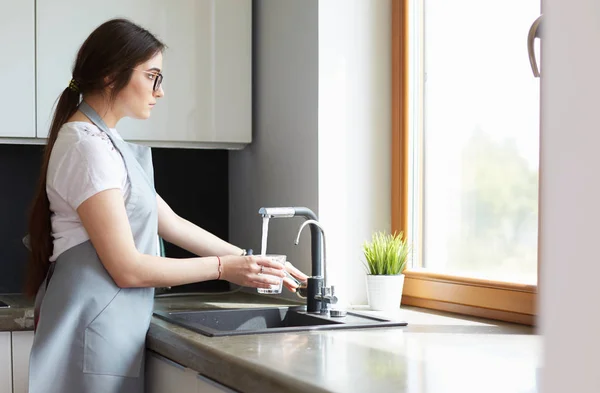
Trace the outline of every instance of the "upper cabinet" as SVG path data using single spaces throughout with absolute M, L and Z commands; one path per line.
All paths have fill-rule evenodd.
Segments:
M 47 138 L 55 102 L 70 80 L 72 67 L 79 48 L 89 34 L 100 24 L 111 18 L 124 17 L 148 29 L 167 45 L 163 62 L 163 87 L 165 95 L 157 104 L 148 120 L 123 119 L 116 127 L 125 139 L 144 142 L 156 146 L 206 147 L 221 145 L 248 144 L 251 140 L 251 101 L 252 13 L 251 0 L 181 0 L 168 2 L 163 0 L 110 0 L 83 3 L 78 0 L 36 0 L 36 8 L 37 138 Z M 23 16 L 18 24 L 12 11 L 3 14 L 6 21 L 20 31 L 24 30 Z M 8 10 L 26 8 L 21 1 L 0 0 L 11 4 Z M 15 87 L 7 91 L 18 91 L 21 87 L 20 81 L 14 80 Z M 19 38 L 19 42 L 33 45 L 33 41 Z M 11 31 L 9 36 L 14 38 L 15 32 Z M 0 29 L 10 29 L 2 25 Z
M 0 130 L 0 138 L 7 137 L 23 138 L 36 136 L 35 119 L 35 72 L 34 5 L 34 0 L 0 0 L 0 46 L 1 50 L 0 59 L 0 74 L 3 92 L 0 96 L 0 116 L 2 123 Z

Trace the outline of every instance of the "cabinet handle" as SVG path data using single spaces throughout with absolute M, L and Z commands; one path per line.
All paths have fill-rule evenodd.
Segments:
M 540 15 L 533 23 L 530 28 L 527 39 L 527 45 L 529 58 L 534 77 L 540 78 L 540 74 L 539 70 L 535 56 L 534 46 L 534 42 L 535 38 L 541 38 L 541 29 L 540 25 L 542 20 L 542 15 Z

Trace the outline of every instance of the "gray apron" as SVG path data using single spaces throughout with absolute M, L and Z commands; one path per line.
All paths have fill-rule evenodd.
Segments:
M 36 307 L 39 311 L 39 317 L 30 358 L 29 393 L 144 393 L 144 363 L 145 341 L 153 311 L 154 288 L 119 288 L 103 266 L 92 244 L 89 240 L 62 253 L 52 265 L 47 276 L 36 297 Z M 123 157 L 130 183 L 130 195 L 124 203 L 137 249 L 140 253 L 156 255 L 158 246 L 157 241 L 158 219 L 150 148 L 127 143 L 115 137 L 95 111 L 83 101 L 78 109 L 109 136 L 115 147 Z

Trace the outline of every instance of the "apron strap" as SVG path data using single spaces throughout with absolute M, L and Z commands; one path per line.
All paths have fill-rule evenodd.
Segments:
M 46 279 L 46 288 L 48 287 L 49 283 L 54 271 L 55 267 L 55 262 L 51 262 L 49 266 L 49 267 Z
M 116 137 L 106 124 L 98 113 L 88 104 L 84 101 L 81 101 L 78 108 L 88 119 L 107 135 L 116 149 L 122 156 L 128 171 L 132 168 L 128 167 L 131 165 L 139 168 L 149 186 L 154 190 L 154 183 L 152 177 L 140 163 L 138 159 L 132 150 L 132 146 L 136 150 L 141 148 L 150 151 L 149 148 L 125 142 L 124 140 Z
M 50 262 L 49 268 L 47 273 L 46 278 L 42 285 L 38 291 L 38 295 L 36 296 L 34 308 L 34 335 L 36 331 L 39 321 L 40 314 L 40 310 L 43 298 L 44 297 L 48 287 L 55 268 L 55 262 Z

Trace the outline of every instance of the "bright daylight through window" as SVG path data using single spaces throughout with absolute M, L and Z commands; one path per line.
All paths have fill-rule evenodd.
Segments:
M 481 0 L 410 0 L 408 22 L 409 104 L 408 113 L 409 173 L 408 192 L 409 198 L 408 235 L 413 241 L 413 268 L 447 274 L 537 285 L 538 166 L 539 152 L 539 79 L 532 74 L 527 51 L 527 34 L 532 23 L 540 14 L 540 0 L 509 0 L 503 1 Z

